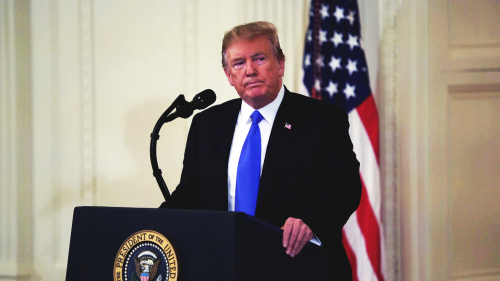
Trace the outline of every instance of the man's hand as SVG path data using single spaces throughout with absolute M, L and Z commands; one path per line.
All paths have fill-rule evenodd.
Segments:
M 283 247 L 287 249 L 286 253 L 292 257 L 300 253 L 303 247 L 308 241 L 312 239 L 313 233 L 311 230 L 302 220 L 290 217 L 286 221 L 284 225 L 281 229 L 284 230 L 283 237 Z

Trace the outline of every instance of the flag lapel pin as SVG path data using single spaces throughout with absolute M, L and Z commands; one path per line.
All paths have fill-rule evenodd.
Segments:
M 291 124 L 290 124 L 286 122 L 285 127 L 287 129 L 291 129 Z

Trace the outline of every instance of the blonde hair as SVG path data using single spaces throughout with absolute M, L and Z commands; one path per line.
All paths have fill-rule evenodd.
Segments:
M 264 21 L 258 21 L 237 26 L 230 30 L 225 33 L 222 42 L 222 65 L 225 70 L 227 67 L 227 57 L 226 52 L 229 45 L 238 40 L 245 39 L 252 39 L 258 36 L 264 36 L 270 41 L 275 59 L 280 62 L 285 60 L 285 56 L 280 46 L 276 28 L 274 24 Z

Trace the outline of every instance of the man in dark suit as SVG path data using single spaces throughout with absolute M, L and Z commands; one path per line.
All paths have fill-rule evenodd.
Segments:
M 236 89 L 240 98 L 210 108 L 194 116 L 187 141 L 181 179 L 177 188 L 172 194 L 170 207 L 187 209 L 243 211 L 284 230 L 283 243 L 286 253 L 292 257 L 298 254 L 306 243 L 312 240 L 322 245 L 328 253 L 331 275 L 337 280 L 349 280 L 352 271 L 342 244 L 342 227 L 358 206 L 361 194 L 359 168 L 348 133 L 348 120 L 346 112 L 334 105 L 289 92 L 282 83 L 285 66 L 285 57 L 280 47 L 276 30 L 273 24 L 265 22 L 256 22 L 236 27 L 226 33 L 223 40 L 222 57 L 223 68 L 230 84 Z M 255 132 L 257 137 L 251 136 Z

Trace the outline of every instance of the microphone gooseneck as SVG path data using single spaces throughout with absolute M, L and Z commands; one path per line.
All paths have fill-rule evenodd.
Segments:
M 151 137 L 150 148 L 150 158 L 154 176 L 165 199 L 166 206 L 171 206 L 171 201 L 170 194 L 162 176 L 162 172 L 158 165 L 156 151 L 156 145 L 159 138 L 159 132 L 163 124 L 172 121 L 178 117 L 187 118 L 191 116 L 194 110 L 204 109 L 215 102 L 216 96 L 213 90 L 207 89 L 196 95 L 191 102 L 187 102 L 182 94 L 177 97 L 172 104 L 159 118 L 150 136 Z M 175 109 L 174 113 L 171 112 Z

